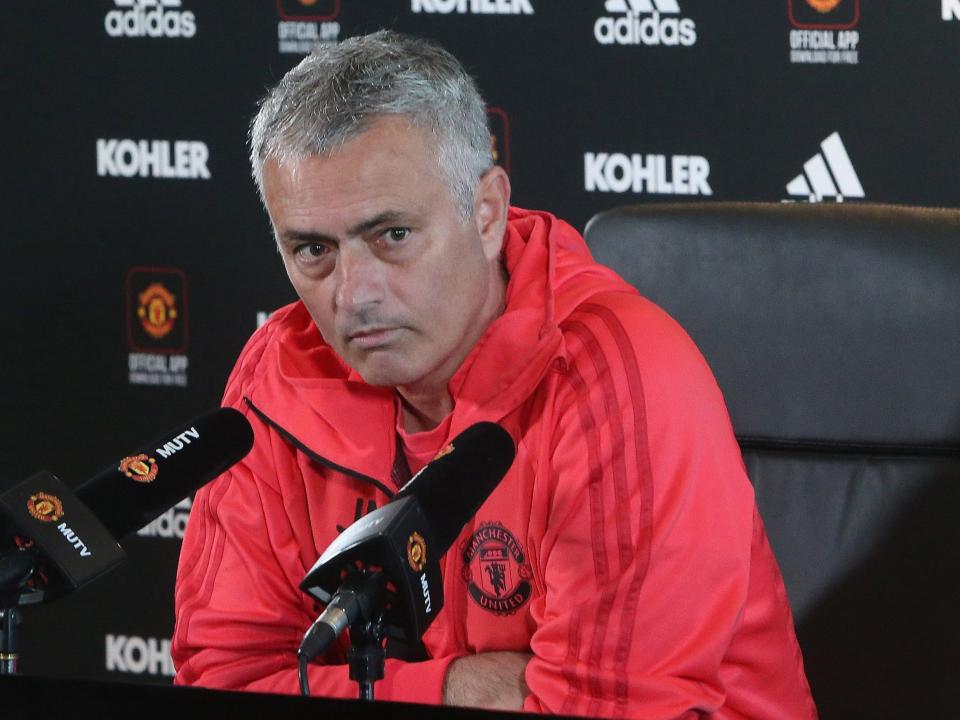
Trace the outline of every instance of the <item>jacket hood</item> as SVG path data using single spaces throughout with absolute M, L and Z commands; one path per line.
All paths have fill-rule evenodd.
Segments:
M 492 322 L 448 384 L 455 403 L 448 436 L 452 438 L 472 424 L 483 420 L 498 422 L 526 400 L 551 368 L 565 368 L 566 354 L 559 325 L 577 306 L 600 289 L 634 291 L 610 270 L 595 263 L 582 237 L 571 226 L 548 213 L 510 208 L 502 255 L 509 277 L 504 312 Z M 301 301 L 279 310 L 260 331 L 270 336 L 258 364 L 256 381 L 244 392 L 253 404 L 300 442 L 319 455 L 336 463 L 338 457 L 350 458 L 351 469 L 374 478 L 388 477 L 393 460 L 396 403 L 394 389 L 369 386 L 326 344 Z

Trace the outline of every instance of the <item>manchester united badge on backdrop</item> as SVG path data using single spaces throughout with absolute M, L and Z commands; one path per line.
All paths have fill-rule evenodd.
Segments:
M 175 386 L 186 387 L 188 359 L 185 354 L 188 342 L 187 281 L 185 273 L 181 269 L 164 267 L 134 267 L 128 271 L 126 281 L 129 382 L 134 385 Z
M 791 24 L 795 27 L 810 29 L 828 29 L 843 30 L 852 28 L 859 22 L 860 8 L 860 0 L 788 0 L 788 7 Z
M 790 36 L 790 61 L 795 64 L 817 64 L 850 65 L 859 63 L 860 32 L 856 29 L 860 19 L 860 0 L 788 0 L 788 15 L 791 27 Z
M 339 41 L 341 26 L 337 20 L 341 9 L 341 0 L 276 0 L 276 8 L 279 21 L 277 26 L 278 52 L 282 54 L 308 54 L 321 44 Z

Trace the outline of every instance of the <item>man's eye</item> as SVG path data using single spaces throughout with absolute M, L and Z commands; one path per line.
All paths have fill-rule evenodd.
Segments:
M 388 240 L 392 242 L 401 242 L 409 235 L 410 231 L 408 228 L 397 227 L 395 228 L 389 228 L 385 234 Z
M 300 261 L 308 263 L 314 262 L 321 258 L 329 252 L 329 248 L 320 243 L 310 243 L 299 246 L 295 251 L 295 254 Z

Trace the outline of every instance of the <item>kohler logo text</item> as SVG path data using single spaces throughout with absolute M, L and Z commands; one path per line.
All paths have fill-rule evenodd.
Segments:
M 164 140 L 98 139 L 96 144 L 97 154 L 97 175 L 130 178 L 134 176 L 169 179 L 210 179 L 211 175 L 207 165 L 209 151 L 205 142 L 184 140 L 170 141 Z
M 170 651 L 171 641 L 167 639 L 147 638 L 132 636 L 106 634 L 105 639 L 106 661 L 106 671 L 136 674 L 163 675 L 172 677 L 175 673 Z

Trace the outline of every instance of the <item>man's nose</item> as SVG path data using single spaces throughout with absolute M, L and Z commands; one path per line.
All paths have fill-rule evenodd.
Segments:
M 347 242 L 340 247 L 337 263 L 338 286 L 335 298 L 338 310 L 350 314 L 358 314 L 383 300 L 383 266 L 365 244 L 355 247 L 349 247 Z

